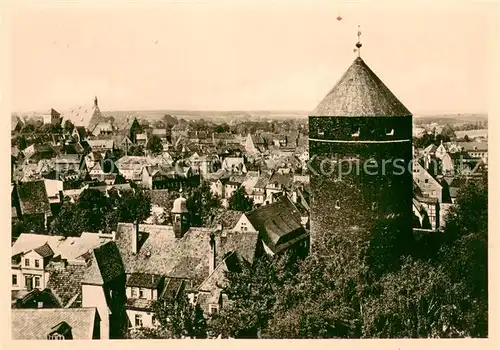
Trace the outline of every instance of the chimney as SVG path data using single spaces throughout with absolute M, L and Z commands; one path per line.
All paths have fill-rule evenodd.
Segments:
M 138 220 L 136 220 L 134 225 L 134 229 L 132 231 L 132 252 L 135 254 L 137 254 L 139 249 L 139 226 Z
M 215 268 L 216 260 L 216 247 L 215 236 L 213 232 L 211 232 L 210 235 L 210 244 L 209 263 L 209 275 L 210 275 L 214 272 Z

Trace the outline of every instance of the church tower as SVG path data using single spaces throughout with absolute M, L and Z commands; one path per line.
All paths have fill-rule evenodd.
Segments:
M 173 227 L 174 233 L 176 238 L 182 238 L 189 228 L 189 213 L 187 209 L 186 200 L 182 195 L 182 189 L 179 196 L 173 203 L 173 207 L 171 212 L 172 214 Z
M 381 225 L 404 240 L 411 235 L 412 171 L 411 167 L 412 153 L 412 114 L 395 96 L 360 57 L 361 44 L 359 40 L 361 34 L 358 30 L 358 41 L 356 45 L 358 56 L 332 89 L 309 116 L 309 147 L 312 197 L 311 206 L 311 248 L 313 252 L 320 250 L 328 236 L 364 234 Z M 386 224 L 392 220 L 396 223 L 397 230 Z

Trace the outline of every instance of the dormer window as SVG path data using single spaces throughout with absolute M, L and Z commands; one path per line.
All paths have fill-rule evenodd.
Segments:
M 319 135 L 317 136 L 323 137 L 325 134 L 324 130 L 320 128 L 319 127 L 317 134 Z
M 67 323 L 63 321 L 52 328 L 50 333 L 47 335 L 47 339 L 50 340 L 71 340 L 72 338 L 72 333 L 71 326 Z

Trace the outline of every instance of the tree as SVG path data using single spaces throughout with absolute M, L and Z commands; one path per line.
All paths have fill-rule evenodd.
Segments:
M 34 125 L 30 123 L 26 123 L 23 127 L 22 129 L 22 133 L 31 133 L 35 131 L 35 127 Z
M 63 128 L 65 132 L 70 133 L 72 133 L 74 128 L 74 124 L 68 119 L 64 122 L 64 124 Z
M 18 147 L 20 151 L 24 150 L 27 146 L 27 142 L 25 137 L 22 135 L 21 134 L 18 138 Z
M 139 188 L 133 191 L 127 191 L 122 194 L 117 201 L 117 208 L 119 220 L 122 222 L 134 222 L 136 221 L 141 222 L 148 218 L 151 214 L 151 199 L 149 195 L 145 190 Z
M 216 126 L 214 130 L 216 134 L 217 133 L 225 133 L 230 131 L 230 128 L 228 124 L 227 123 L 223 123 Z
M 128 155 L 135 156 L 144 156 L 144 150 L 143 146 L 139 145 L 131 145 L 128 150 Z
M 273 314 L 273 309 L 276 299 L 276 294 L 279 282 L 279 276 L 277 273 L 278 265 L 265 255 L 255 261 L 253 265 L 243 263 L 239 271 L 231 272 L 226 272 L 226 285 L 224 292 L 232 302 L 222 309 L 218 315 L 213 317 L 210 321 L 210 331 L 215 335 L 222 335 L 222 337 L 247 338 L 256 338 L 266 329 Z
M 172 126 L 178 124 L 178 122 L 177 118 L 172 116 L 168 114 L 165 114 L 163 118 L 163 121 L 166 126 Z
M 207 338 L 207 322 L 199 305 L 192 305 L 186 296 L 184 295 L 176 299 L 172 298 L 161 299 L 154 302 L 153 309 L 157 319 L 160 323 L 159 331 L 154 332 L 154 334 L 162 333 L 173 338 L 185 338 L 183 337 L 202 339 Z
M 253 209 L 253 200 L 246 195 L 245 190 L 243 186 L 240 186 L 232 195 L 229 200 L 229 209 L 234 210 L 245 212 L 249 211 Z
M 158 136 L 154 135 L 151 135 L 149 138 L 146 146 L 147 150 L 151 151 L 152 154 L 159 154 L 163 152 L 163 145 L 161 140 Z
M 81 194 L 78 203 L 78 207 L 81 211 L 81 215 L 85 218 L 86 222 L 86 228 L 88 231 L 95 232 L 102 229 L 104 225 L 104 218 L 106 213 L 112 209 L 109 204 L 108 198 L 99 190 L 89 188 L 91 189 L 85 189 Z
M 190 222 L 192 226 L 198 226 L 209 225 L 212 216 L 215 212 L 221 205 L 220 199 L 216 196 L 212 195 L 209 185 L 205 181 L 198 188 L 194 189 L 187 199 L 186 205 L 188 210 L 190 214 Z
M 469 136 L 466 134 L 463 139 L 465 143 L 466 142 L 470 142 Z
M 87 218 L 77 205 L 69 202 L 63 204 L 62 208 L 53 220 L 50 225 L 50 230 L 51 234 L 56 235 L 61 235 L 67 237 L 77 237 L 83 232 L 87 230 L 88 224 Z

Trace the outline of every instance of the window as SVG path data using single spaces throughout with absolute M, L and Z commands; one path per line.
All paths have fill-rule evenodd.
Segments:
M 30 266 L 30 262 L 29 259 L 26 258 L 25 261 L 25 266 L 28 267 Z
M 215 314 L 218 313 L 218 305 L 210 305 L 209 309 L 209 313 L 211 314 Z
M 142 316 L 143 315 L 137 314 L 135 316 L 135 327 L 143 327 L 143 323 Z
M 64 336 L 56 333 L 55 334 L 49 335 L 47 337 L 48 340 L 64 340 L 65 338 Z
M 335 209 L 340 209 L 340 202 L 341 201 L 337 200 L 335 202 Z
M 40 286 L 40 277 L 36 276 L 34 278 L 34 286 L 35 288 L 39 288 Z
M 12 277 L 12 285 L 15 286 L 18 284 L 17 275 L 13 274 Z
M 131 297 L 133 298 L 137 298 L 137 289 L 133 287 L 131 289 Z
M 41 267 L 40 266 L 39 260 L 37 259 L 34 260 L 35 266 L 37 268 Z
M 37 301 L 37 308 L 43 308 L 43 301 L 39 301 L 38 303 Z
M 428 183 L 429 180 L 427 179 L 425 179 L 425 183 Z
M 139 289 L 139 298 L 145 298 L 145 294 L 143 289 L 141 289 L 143 288 Z

